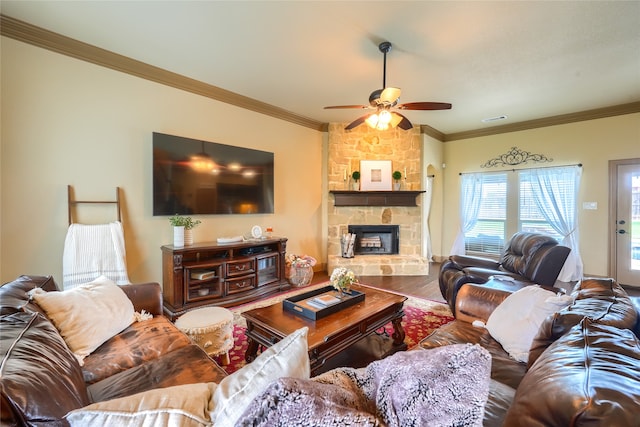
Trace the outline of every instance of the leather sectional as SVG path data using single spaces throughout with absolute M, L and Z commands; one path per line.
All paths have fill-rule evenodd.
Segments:
M 477 320 L 486 323 L 492 313 L 512 292 L 505 286 L 492 286 L 493 281 L 485 284 L 464 284 L 457 293 L 455 312 L 456 320 L 439 328 L 419 343 L 420 348 L 428 349 L 449 344 L 478 343 L 492 354 L 492 378 L 489 397 L 485 410 L 484 426 L 579 426 L 583 425 L 622 426 L 637 426 L 640 412 L 640 305 L 640 298 L 628 296 L 624 289 L 612 279 L 585 279 L 576 284 L 571 294 L 573 302 L 567 307 L 546 318 L 541 324 L 531 346 L 528 363 L 516 362 L 485 328 L 472 323 Z
M 0 318 L 1 338 L 0 369 L 1 425 L 34 426 L 65 426 L 69 424 L 63 418 L 69 411 L 91 404 L 158 388 L 202 382 L 219 382 L 227 375 L 221 367 L 162 315 L 162 300 L 160 284 L 152 283 L 121 286 L 139 313 L 143 310 L 153 315 L 152 320 L 133 324 L 106 342 L 85 359 L 82 368 L 54 326 L 39 306 L 29 300 L 27 292 L 37 287 L 50 292 L 58 289 L 51 276 L 22 276 L 0 287 Z

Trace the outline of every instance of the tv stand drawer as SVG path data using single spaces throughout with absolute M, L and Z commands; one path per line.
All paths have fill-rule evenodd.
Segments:
M 227 277 L 240 275 L 244 275 L 255 272 L 255 259 L 246 259 L 248 260 L 236 261 L 230 261 L 226 263 L 226 275 Z
M 255 274 L 253 275 L 245 276 L 238 278 L 230 279 L 225 282 L 226 283 L 227 295 L 243 292 L 250 290 L 255 288 L 256 280 Z

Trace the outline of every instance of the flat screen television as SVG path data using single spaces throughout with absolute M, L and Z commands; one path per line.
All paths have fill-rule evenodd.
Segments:
M 261 214 L 274 212 L 274 153 L 153 132 L 153 215 L 158 216 L 178 214 L 184 215 L 199 214 Z

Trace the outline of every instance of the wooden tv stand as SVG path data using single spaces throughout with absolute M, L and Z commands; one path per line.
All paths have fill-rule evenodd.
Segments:
M 202 243 L 181 247 L 170 245 L 162 246 L 163 281 L 162 285 L 165 315 L 173 321 L 181 315 L 192 309 L 208 306 L 233 306 L 257 300 L 269 294 L 291 288 L 285 277 L 285 259 L 287 238 L 254 239 L 230 244 Z

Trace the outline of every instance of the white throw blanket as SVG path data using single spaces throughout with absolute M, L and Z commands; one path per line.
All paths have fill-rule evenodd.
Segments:
M 130 284 L 127 272 L 123 231 L 121 223 L 117 221 L 107 224 L 88 225 L 80 224 L 70 224 L 65 241 L 63 256 L 63 288 L 66 290 L 91 281 L 102 275 L 119 284 Z

